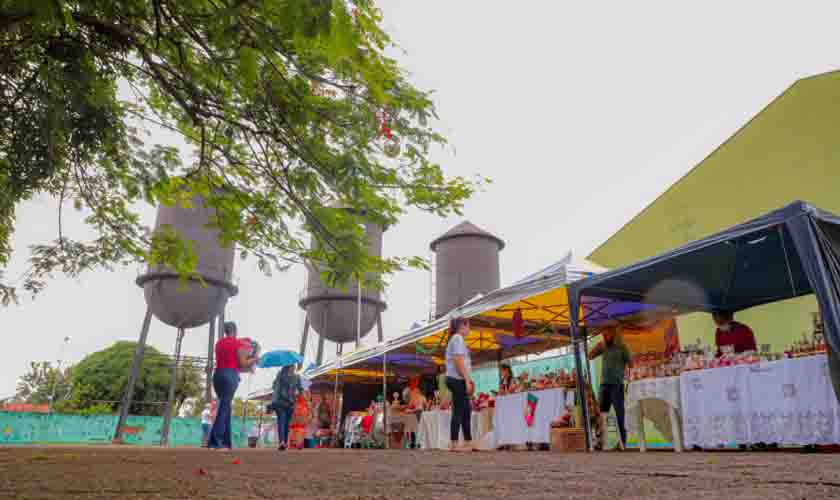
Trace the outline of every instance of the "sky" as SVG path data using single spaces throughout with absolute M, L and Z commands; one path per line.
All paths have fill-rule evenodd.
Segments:
M 385 27 L 402 49 L 394 54 L 419 88 L 434 89 L 441 130 L 453 146 L 434 155 L 449 175 L 484 175 L 494 183 L 467 203 L 464 216 L 445 220 L 413 211 L 384 235 L 384 254 L 429 256 L 428 242 L 465 218 L 502 238 L 507 244 L 500 257 L 503 286 L 572 253 L 583 259 L 797 79 L 840 68 L 840 33 L 834 24 L 840 16 L 840 2 L 789 2 L 744 1 L 666 2 L 508 2 L 387 0 L 381 2 Z M 0 351 L 0 399 L 13 395 L 17 379 L 32 361 L 48 360 L 72 363 L 119 340 L 137 340 L 145 310 L 142 290 L 133 283 L 141 267 L 89 273 L 74 280 L 58 275 L 36 299 L 0 310 L 4 334 L 14 340 Z M 241 293 L 228 304 L 227 317 L 238 322 L 242 334 L 258 339 L 264 349 L 298 348 L 304 316 L 297 304 L 306 274 L 301 266 L 267 279 L 253 261 L 237 262 L 236 277 Z M 429 317 L 430 273 L 408 270 L 391 277 L 385 296 L 389 306 L 383 317 L 386 338 L 405 334 L 412 323 Z M 18 205 L 13 260 L 6 274 L 12 279 L 25 269 L 29 245 L 57 237 L 57 201 L 44 198 Z M 169 354 L 174 351 L 175 329 L 153 320 L 148 343 Z M 207 355 L 207 326 L 186 332 L 184 354 Z M 239 396 L 271 383 L 273 369 L 242 377 Z M 65 212 L 65 231 L 72 237 L 90 236 L 80 221 L 68 217 Z M 156 133 L 151 141 L 177 143 L 169 134 Z M 148 225 L 154 224 L 154 206 L 142 211 Z M 308 355 L 313 357 L 315 344 L 310 340 Z M 374 331 L 364 341 L 373 343 Z

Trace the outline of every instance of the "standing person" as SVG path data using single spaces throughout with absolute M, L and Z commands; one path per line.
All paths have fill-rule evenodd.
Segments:
M 592 360 L 599 356 L 603 356 L 602 363 L 602 374 L 600 390 L 600 406 L 602 425 L 601 448 L 606 450 L 607 444 L 606 419 L 611 407 L 615 409 L 616 417 L 620 435 L 619 449 L 624 449 L 626 442 L 624 386 L 625 367 L 631 362 L 631 354 L 615 328 L 609 328 L 603 331 L 603 340 L 588 354 L 588 359 Z
M 420 387 L 421 377 L 415 376 L 409 379 L 409 383 L 403 394 L 403 398 L 407 405 L 407 411 L 414 413 L 417 419 L 418 425 L 421 420 L 423 411 L 426 405 L 426 399 Z M 409 432 L 410 447 L 413 449 L 417 448 L 417 432 Z
M 452 404 L 450 434 L 450 451 L 474 451 L 472 447 L 471 422 L 471 410 L 470 397 L 474 391 L 475 386 L 471 376 L 471 362 L 470 353 L 465 343 L 465 337 L 469 332 L 469 321 L 465 318 L 459 317 L 451 320 L 449 327 L 449 339 L 446 350 L 446 384 L 452 396 Z M 465 442 L 463 448 L 458 446 L 460 432 L 462 430 Z
M 734 353 L 741 353 L 747 351 L 757 351 L 756 341 L 753 331 L 745 324 L 735 321 L 733 312 L 725 311 L 718 311 L 713 313 L 713 319 L 717 327 L 715 334 L 715 338 L 717 349 L 717 357 L 722 356 L 722 346 L 733 346 Z
M 273 390 L 272 405 L 277 417 L 278 447 L 278 451 L 285 451 L 289 445 L 289 429 L 294 412 L 297 396 L 302 390 L 301 383 L 299 377 L 295 374 L 293 366 L 285 366 L 280 370 L 273 383 Z
M 213 422 L 207 448 L 231 450 L 232 446 L 231 429 L 232 401 L 239 384 L 241 370 L 249 370 L 257 363 L 257 358 L 249 355 L 248 349 L 243 347 L 237 338 L 237 325 L 233 322 L 225 322 L 223 326 L 224 337 L 217 342 L 215 348 L 216 366 L 213 378 L 213 385 L 218 401 L 218 408 L 216 417 Z
M 334 412 L 333 407 L 333 399 L 331 391 L 323 394 L 318 410 L 318 418 L 321 431 L 322 430 L 328 430 L 332 429 Z
M 201 414 L 202 440 L 202 447 L 207 447 L 212 423 L 211 416 L 211 406 L 208 402 L 204 408 Z
M 506 394 L 510 392 L 514 384 L 515 383 L 511 366 L 507 364 L 501 364 L 499 368 L 499 375 L 500 379 L 499 388 L 499 394 Z

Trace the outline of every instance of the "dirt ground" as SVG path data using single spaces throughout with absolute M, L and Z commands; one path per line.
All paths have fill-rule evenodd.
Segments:
M 273 450 L 241 450 L 229 453 L 187 448 L 169 449 L 128 447 L 87 446 L 81 447 L 0 447 L 0 498 L 44 499 L 276 499 L 382 500 L 387 499 L 550 499 L 575 498 L 600 499 L 666 498 L 693 499 L 799 499 L 840 498 L 840 455 L 809 455 L 794 453 L 646 453 L 557 454 L 548 452 L 508 452 L 465 454 L 425 451 L 308 450 L 281 453 Z

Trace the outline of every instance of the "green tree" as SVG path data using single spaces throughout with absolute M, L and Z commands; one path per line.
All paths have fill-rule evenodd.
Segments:
M 237 397 L 233 400 L 232 411 L 232 415 L 236 417 L 242 417 L 247 407 L 247 416 L 252 417 L 256 417 L 259 412 L 263 412 L 267 403 L 259 401 L 247 401 L 247 406 L 245 400 Z
M 70 393 L 70 366 L 61 370 L 45 360 L 40 362 L 31 362 L 29 371 L 19 378 L 17 385 L 15 398 L 19 401 L 31 404 L 49 404 L 51 397 L 55 393 L 55 401 L 58 402 L 67 398 Z
M 135 342 L 121 341 L 104 350 L 90 354 L 73 367 L 71 380 L 72 388 L 68 404 L 61 408 L 68 411 L 81 411 L 106 405 L 112 411 L 116 411 L 126 387 L 136 345 Z M 134 401 L 130 409 L 130 414 L 141 415 L 163 415 L 170 385 L 172 359 L 164 355 L 152 346 L 146 346 L 146 353 L 143 365 L 134 393 Z M 177 412 L 185 400 L 201 397 L 203 389 L 202 372 L 199 367 L 184 363 L 179 366 L 175 395 L 176 405 L 172 412 Z
M 210 224 L 220 229 L 222 243 L 236 243 L 243 257 L 254 256 L 266 274 L 303 262 L 317 262 L 330 283 L 343 283 L 359 275 L 375 286 L 383 283 L 370 270 L 386 275 L 405 266 L 425 267 L 422 258 L 380 258 L 367 256 L 360 218 L 393 226 L 409 206 L 443 216 L 456 213 L 484 179 L 447 178 L 429 154 L 446 141 L 431 125 L 436 116 L 430 93 L 411 86 L 398 64 L 384 53 L 395 44 L 381 27 L 381 13 L 371 0 L 65 0 L 1 0 L 0 5 L 0 273 L 10 259 L 16 204 L 40 194 L 72 202 L 98 236 L 91 241 L 73 241 L 61 229 L 63 203 L 59 203 L 58 239 L 32 246 L 31 268 L 20 283 L 0 283 L 0 297 L 6 303 L 17 300 L 19 288 L 33 294 L 42 289 L 51 273 L 58 271 L 74 276 L 89 269 L 141 261 L 168 265 L 186 277 L 196 268 L 191 248 L 170 231 L 149 232 L 140 222 L 137 206 L 183 203 L 200 193 L 219 214 Z M 174 147 L 144 142 L 150 124 L 178 133 L 188 144 L 195 161 L 185 162 Z

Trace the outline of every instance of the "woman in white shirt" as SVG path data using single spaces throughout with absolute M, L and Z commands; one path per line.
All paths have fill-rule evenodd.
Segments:
M 451 441 L 450 446 L 450 451 L 472 451 L 471 418 L 471 408 L 470 397 L 474 390 L 474 383 L 471 377 L 471 363 L 470 354 L 465 342 L 465 337 L 469 332 L 469 323 L 466 318 L 458 317 L 450 321 L 449 333 L 450 337 L 446 349 L 446 384 L 452 396 L 452 404 L 450 434 Z M 458 446 L 460 432 L 463 431 L 464 441 L 464 448 Z

